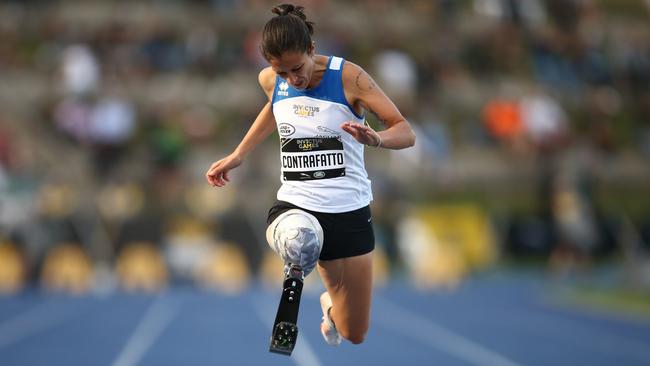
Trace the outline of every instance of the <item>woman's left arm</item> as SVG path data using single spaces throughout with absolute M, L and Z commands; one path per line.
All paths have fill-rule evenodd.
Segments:
M 372 146 L 393 149 L 401 149 L 413 146 L 415 142 L 415 135 L 409 123 L 402 115 L 394 104 L 377 85 L 367 72 L 357 65 L 346 61 L 343 70 L 343 84 L 346 97 L 355 110 L 363 109 L 371 112 L 387 127 L 381 131 L 375 131 L 370 126 L 347 122 L 342 124 L 342 129 L 349 133 L 360 143 Z

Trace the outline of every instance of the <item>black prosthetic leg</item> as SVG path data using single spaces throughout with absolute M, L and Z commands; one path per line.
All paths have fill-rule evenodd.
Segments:
M 303 286 L 304 272 L 300 266 L 290 265 L 285 276 L 282 294 L 272 331 L 270 346 L 270 352 L 287 355 L 291 355 L 296 343 L 298 332 L 297 321 L 301 295 Z

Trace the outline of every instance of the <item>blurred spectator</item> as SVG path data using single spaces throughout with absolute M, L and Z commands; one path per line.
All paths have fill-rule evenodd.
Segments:
M 219 41 L 219 37 L 217 33 L 212 27 L 205 25 L 197 25 L 189 31 L 185 41 L 187 56 L 189 62 L 204 73 L 211 75 L 215 70 L 215 66 Z
M 393 178 L 397 180 L 413 179 L 413 177 L 422 175 L 433 176 L 439 175 L 443 178 L 443 170 L 450 162 L 452 148 L 448 128 L 436 113 L 427 109 L 422 112 L 421 122 L 416 118 L 410 118 L 412 128 L 417 137 L 417 144 L 408 149 L 390 151 L 390 173 Z
M 599 244 L 599 229 L 594 204 L 592 167 L 593 161 L 593 155 L 588 147 L 577 146 L 565 155 L 558 169 L 557 173 L 552 179 L 552 192 L 551 201 L 553 222 L 557 236 L 553 251 L 550 258 L 551 270 L 561 273 L 579 270 L 587 270 L 591 262 L 591 258 Z
M 92 106 L 88 100 L 84 99 L 67 98 L 62 100 L 55 108 L 54 113 L 54 121 L 57 127 L 66 135 L 81 143 L 87 141 L 92 112 Z
M 177 106 L 164 106 L 152 114 L 148 122 L 148 147 L 154 162 L 158 166 L 163 167 L 176 168 L 189 148 L 188 142 L 183 130 L 183 126 L 179 122 L 179 112 Z
M 514 146 L 520 143 L 524 133 L 524 127 L 522 119 L 520 107 L 517 101 L 505 99 L 495 99 L 488 102 L 485 106 L 482 112 L 483 120 L 490 135 L 502 143 L 508 146 Z
M 93 154 L 95 171 L 102 177 L 110 173 L 110 169 L 119 162 L 120 155 L 134 135 L 136 127 L 136 116 L 134 107 L 128 100 L 115 96 L 106 96 L 99 99 L 87 97 L 81 98 L 66 98 L 57 105 L 54 112 L 55 123 L 63 132 L 83 146 L 90 148 Z
M 415 95 L 417 84 L 417 78 L 418 78 L 416 65 L 414 61 L 408 54 L 396 49 L 387 49 L 380 52 L 376 55 L 374 60 L 377 80 L 381 88 L 392 98 L 396 99 L 396 103 L 399 103 L 406 106 L 402 108 L 410 108 Z
M 254 30 L 247 34 L 244 43 L 244 54 L 248 63 L 256 69 L 261 69 L 267 66 L 268 62 L 264 58 L 261 53 L 259 47 L 261 40 L 261 32 L 257 30 Z
M 89 140 L 93 143 L 99 145 L 121 145 L 127 142 L 133 136 L 135 128 L 135 111 L 130 101 L 112 96 L 108 96 L 99 100 L 94 106 L 90 118 L 88 134 Z
M 105 177 L 112 173 L 112 168 L 118 164 L 130 141 L 133 137 L 135 132 L 135 112 L 134 108 L 128 100 L 113 96 L 106 96 L 98 101 L 93 107 L 88 133 L 89 140 L 92 145 L 95 160 L 94 165 L 99 177 Z
M 551 97 L 538 90 L 530 94 L 524 96 L 520 102 L 521 116 L 526 135 L 534 145 L 542 148 L 545 146 L 556 144 L 564 138 L 567 132 L 568 126 L 567 116 L 561 106 Z
M 179 71 L 187 65 L 187 53 L 188 49 L 184 48 L 177 32 L 170 26 L 156 23 L 150 31 L 140 49 L 148 66 L 159 72 L 170 72 Z
M 12 138 L 11 134 L 7 128 L 0 127 L 0 169 L 7 168 L 10 166 L 12 157 L 11 156 L 11 147 L 10 142 Z
M 623 44 L 615 45 L 618 49 L 618 55 L 623 68 L 623 75 L 624 79 L 635 94 L 640 94 L 650 92 L 650 34 L 649 36 L 646 29 L 634 28 L 629 31 L 628 41 Z
M 82 95 L 96 90 L 100 80 L 100 67 L 98 61 L 89 47 L 83 44 L 76 44 L 65 47 L 62 56 L 62 74 L 64 91 L 69 94 L 76 95 Z
M 539 0 L 474 0 L 474 9 L 480 14 L 505 21 L 509 21 L 518 24 L 527 23 L 537 25 L 544 21 L 546 13 L 542 4 Z

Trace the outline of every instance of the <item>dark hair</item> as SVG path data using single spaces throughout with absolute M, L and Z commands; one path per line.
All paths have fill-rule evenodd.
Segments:
M 262 54 L 267 60 L 273 57 L 277 58 L 287 51 L 294 51 L 307 53 L 310 51 L 312 43 L 311 35 L 313 35 L 313 22 L 307 21 L 302 6 L 295 6 L 291 4 L 284 4 L 273 7 L 272 12 L 278 15 L 269 20 L 264 27 L 260 47 Z

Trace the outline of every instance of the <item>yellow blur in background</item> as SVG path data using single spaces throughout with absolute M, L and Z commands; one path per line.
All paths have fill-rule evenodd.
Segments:
M 8 242 L 0 242 L 0 294 L 12 294 L 18 292 L 23 286 L 25 281 L 26 271 L 23 257 L 16 246 Z
M 498 255 L 495 235 L 487 215 L 480 207 L 472 204 L 446 204 L 433 207 L 415 209 L 408 216 L 400 228 L 400 236 L 401 250 L 408 266 L 408 271 L 411 278 L 418 286 L 425 288 L 454 288 L 467 276 L 473 271 L 479 271 L 494 263 Z

